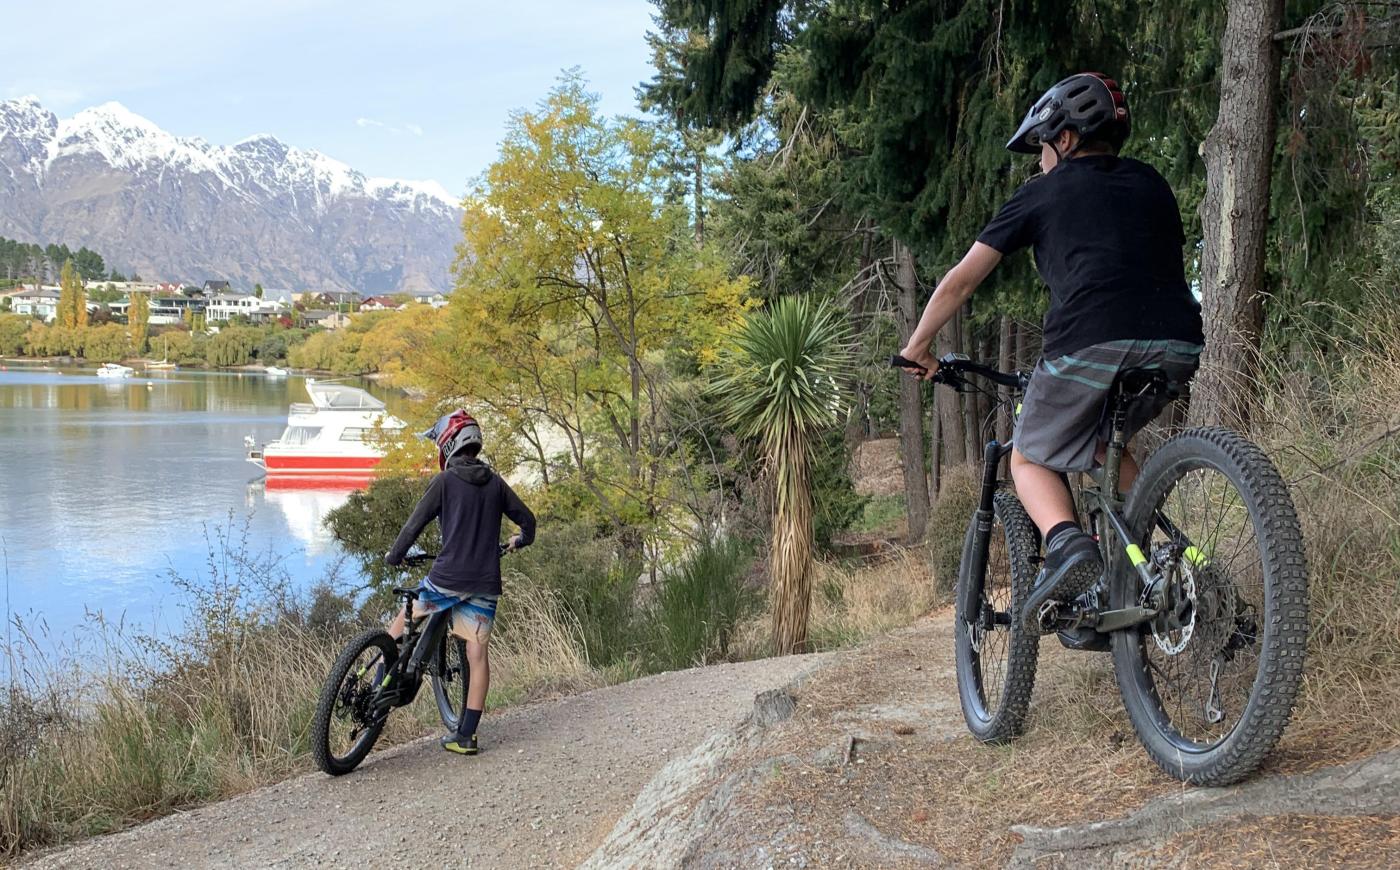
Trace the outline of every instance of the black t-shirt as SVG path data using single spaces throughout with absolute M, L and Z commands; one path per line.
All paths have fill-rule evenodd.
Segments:
M 1044 356 L 1051 359 L 1099 343 L 1123 339 L 1171 339 L 1203 344 L 1201 312 L 1185 281 L 1182 248 L 1185 240 L 1177 201 L 1167 182 L 1151 166 L 1135 160 L 1106 155 L 1073 158 L 1019 188 L 977 239 L 1006 256 L 1027 246 L 1033 247 L 1037 269 L 1050 290 L 1051 300 L 1044 322 Z

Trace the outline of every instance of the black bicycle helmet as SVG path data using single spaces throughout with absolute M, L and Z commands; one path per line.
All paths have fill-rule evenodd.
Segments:
M 1094 138 L 1108 142 L 1116 149 L 1121 147 L 1129 134 L 1131 126 L 1127 101 L 1117 83 L 1102 73 L 1087 72 L 1071 76 L 1057 83 L 1036 101 L 1006 147 L 1013 152 L 1032 154 L 1039 152 L 1041 143 L 1051 141 L 1065 129 L 1075 130 L 1082 139 Z

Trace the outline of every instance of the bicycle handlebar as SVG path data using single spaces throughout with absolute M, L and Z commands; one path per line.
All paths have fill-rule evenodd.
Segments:
M 438 554 L 428 553 L 419 553 L 405 556 L 401 565 L 407 567 L 418 567 L 430 563 L 437 558 Z M 498 552 L 502 557 L 512 550 L 510 550 L 509 544 L 498 544 Z
M 963 375 L 968 374 L 977 375 L 999 385 L 1023 391 L 1029 382 L 1030 374 L 1022 371 L 1002 372 L 993 367 L 972 361 L 965 355 L 949 353 L 939 360 L 939 367 L 931 379 L 936 383 L 940 383 L 957 388 L 964 384 Z M 891 367 L 915 371 L 921 374 L 928 370 L 924 367 L 896 353 L 890 360 Z

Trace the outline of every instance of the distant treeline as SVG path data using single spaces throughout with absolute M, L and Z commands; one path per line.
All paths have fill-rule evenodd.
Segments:
M 83 280 L 101 280 L 123 281 L 128 280 L 114 269 L 108 273 L 103 256 L 83 246 L 74 252 L 65 244 L 49 244 L 45 246 L 21 242 L 0 237 L 0 276 L 12 281 L 22 279 L 36 279 L 43 283 L 55 284 L 63 264 L 70 258 Z

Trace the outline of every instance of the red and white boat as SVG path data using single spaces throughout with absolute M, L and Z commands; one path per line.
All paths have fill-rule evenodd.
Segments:
M 308 486 L 330 481 L 342 484 L 363 484 L 372 479 L 384 453 L 381 443 L 384 436 L 404 427 L 405 423 L 386 412 L 384 403 L 362 389 L 333 381 L 308 380 L 305 384 L 311 403 L 293 403 L 290 407 L 287 427 L 279 438 L 258 448 L 250 437 L 246 439 L 249 461 L 265 469 L 269 486 Z

